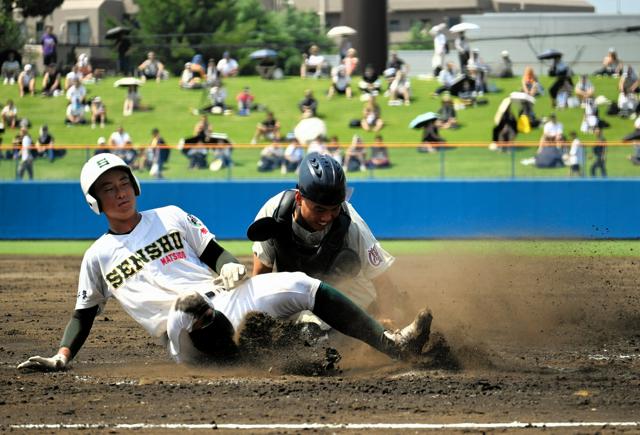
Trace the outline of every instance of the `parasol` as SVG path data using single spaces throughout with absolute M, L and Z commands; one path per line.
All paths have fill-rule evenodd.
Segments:
M 319 118 L 315 117 L 304 119 L 299 122 L 294 129 L 294 133 L 295 137 L 301 144 L 305 144 L 315 139 L 319 136 L 325 136 L 327 131 L 325 122 Z
M 327 33 L 327 37 L 347 36 L 356 34 L 357 32 L 356 30 L 348 26 L 338 26 L 331 28 Z
M 263 59 L 267 58 L 276 57 L 278 53 L 274 50 L 270 49 L 261 49 L 251 53 L 249 56 L 250 59 Z
M 429 122 L 434 120 L 439 119 L 439 115 L 434 112 L 426 112 L 415 117 L 409 124 L 409 128 L 417 129 L 422 127 Z
M 126 77 L 116 81 L 114 84 L 114 87 L 140 86 L 143 85 L 144 82 L 134 77 Z
M 465 22 L 463 22 L 452 26 L 449 30 L 450 32 L 455 33 L 459 33 L 471 30 L 479 30 L 480 28 L 477 24 Z

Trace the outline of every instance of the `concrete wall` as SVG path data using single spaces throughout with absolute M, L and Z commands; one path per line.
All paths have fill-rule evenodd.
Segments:
M 464 181 L 355 181 L 349 184 L 354 187 L 353 204 L 379 238 L 423 239 L 436 238 L 577 238 L 581 239 L 636 238 L 640 236 L 640 204 L 637 200 L 640 181 L 610 179 L 606 180 Z M 78 182 L 21 183 L 0 183 L 0 239 L 93 239 L 103 233 L 107 227 L 105 218 L 96 216 L 84 203 Z M 139 206 L 141 210 L 171 204 L 177 205 L 201 218 L 220 239 L 244 239 L 247 227 L 252 221 L 259 207 L 271 196 L 292 186 L 286 181 L 186 182 L 143 182 Z

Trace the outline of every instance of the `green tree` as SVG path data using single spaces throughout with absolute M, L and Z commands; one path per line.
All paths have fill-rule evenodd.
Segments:
M 24 44 L 24 38 L 18 25 L 13 19 L 11 14 L 4 11 L 0 12 L 0 54 L 6 50 L 12 50 L 19 51 Z
M 426 50 L 433 49 L 433 38 L 428 32 L 423 23 L 419 21 L 415 21 L 412 25 L 409 32 L 409 41 L 405 43 L 400 43 L 397 48 L 410 50 L 415 49 L 419 50 L 420 49 Z
M 62 4 L 64 0 L 0 0 L 1 6 L 4 12 L 11 16 L 11 13 L 14 9 L 18 8 L 22 9 L 22 15 L 25 17 L 43 17 L 49 15 L 58 7 Z

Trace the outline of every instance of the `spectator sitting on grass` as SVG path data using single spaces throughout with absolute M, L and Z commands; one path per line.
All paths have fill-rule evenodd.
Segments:
M 20 97 L 24 97 L 24 95 L 28 93 L 34 96 L 35 94 L 35 74 L 31 64 L 25 64 L 23 70 L 19 75 L 17 80 L 19 88 L 19 93 Z
M 107 118 L 107 113 L 105 104 L 99 96 L 93 98 L 91 105 L 91 127 L 96 129 L 96 123 L 99 122 L 101 128 L 104 128 Z
M 424 144 L 416 149 L 420 152 L 425 152 L 430 153 L 435 152 L 442 148 L 435 145 L 435 144 L 447 142 L 444 138 L 439 135 L 439 130 L 437 124 L 437 119 L 433 119 L 428 121 L 423 125 L 422 144 Z
M 212 86 L 220 82 L 218 77 L 218 73 L 216 63 L 214 59 L 210 58 L 208 61 L 206 69 L 206 85 Z
M 588 75 L 584 74 L 580 76 L 580 78 L 576 84 L 574 91 L 576 96 L 580 101 L 583 105 L 587 99 L 594 98 L 595 92 L 595 88 L 591 81 L 589 80 Z
M 376 135 L 374 141 L 375 139 L 375 144 L 371 146 L 371 151 L 370 157 L 366 164 L 367 167 L 371 169 L 387 168 L 391 166 L 387 148 L 384 144 L 382 135 Z
M 442 85 L 434 91 L 434 95 L 439 95 L 444 92 L 451 92 L 451 88 L 456 81 L 458 75 L 453 62 L 447 62 L 445 68 L 441 70 L 438 76 L 438 82 Z
M 51 64 L 47 66 L 42 82 L 42 96 L 54 97 L 62 94 L 62 77 L 60 72 L 55 64 Z
M 198 110 L 194 108 L 194 114 L 210 113 L 215 114 L 224 114 L 227 110 L 226 102 L 227 92 L 226 90 L 220 81 L 216 81 L 212 86 L 209 91 L 209 96 L 210 104 Z
M 366 131 L 371 131 L 376 132 L 380 131 L 384 127 L 384 123 L 380 116 L 381 116 L 381 111 L 379 106 L 376 101 L 375 97 L 372 95 L 369 99 L 365 104 L 363 110 L 363 115 L 361 121 L 361 127 Z
M 281 167 L 284 157 L 284 151 L 280 143 L 274 140 L 271 144 L 267 146 L 262 149 L 260 155 L 260 159 L 257 164 L 257 170 L 260 172 L 269 172 Z
M 298 168 L 305 155 L 304 149 L 297 139 L 295 137 L 291 139 L 289 144 L 285 150 L 281 167 L 281 173 L 285 174 L 288 173 L 297 171 Z
M 607 54 L 604 58 L 602 64 L 602 68 L 594 72 L 595 75 L 604 75 L 618 77 L 622 72 L 623 66 L 623 62 L 619 59 L 615 48 L 610 47 Z
M 8 98 L 6 105 L 2 109 L 0 113 L 5 128 L 16 128 L 18 124 L 18 120 L 17 116 L 18 110 L 13 100 Z
M 624 71 L 620 77 L 618 84 L 619 95 L 618 100 L 618 107 L 620 116 L 627 117 L 637 112 L 639 107 L 637 94 L 640 92 L 640 77 L 631 65 L 627 65 L 623 70 Z
M 255 133 L 251 140 L 251 144 L 256 144 L 258 140 L 262 138 L 276 142 L 278 142 L 280 138 L 280 123 L 275 119 L 274 112 L 268 111 L 264 120 L 257 124 Z
M 64 88 L 65 92 L 73 85 L 77 82 L 80 83 L 82 79 L 82 75 L 79 71 L 79 68 L 77 64 L 74 64 L 71 69 L 69 73 L 65 76 L 65 84 Z
M 325 143 L 325 137 L 320 133 L 316 138 L 312 139 L 308 144 L 307 149 L 307 154 L 314 152 L 320 154 L 327 154 L 327 147 Z
M 217 69 L 221 77 L 233 77 L 238 75 L 239 71 L 239 66 L 237 61 L 231 57 L 229 52 L 225 51 L 223 54 L 223 58 L 219 61 L 217 65 Z
M 90 63 L 88 54 L 83 53 L 78 56 L 77 64 L 79 73 L 82 75 L 81 80 L 83 83 L 90 84 L 95 83 L 96 79 L 91 63 Z
M 72 99 L 67 106 L 66 111 L 65 124 L 70 125 L 82 125 L 86 123 L 84 106 L 78 99 Z
M 2 77 L 4 85 L 13 85 L 17 80 L 18 76 L 20 73 L 20 62 L 16 59 L 15 54 L 12 50 L 8 54 L 7 58 L 2 64 L 0 68 L 0 73 Z
M 454 106 L 453 101 L 451 97 L 448 93 L 444 93 L 442 97 L 442 101 L 441 106 L 438 112 L 439 117 L 436 123 L 439 128 L 446 129 L 455 129 L 459 127 L 456 116 L 456 112 Z
M 366 149 L 360 136 L 354 134 L 351 144 L 345 153 L 343 168 L 344 168 L 346 172 L 361 171 L 366 171 Z
M 333 158 L 337 162 L 342 166 L 343 160 L 342 151 L 340 146 L 338 136 L 332 136 L 328 145 L 327 146 L 327 154 Z
M 514 77 L 513 68 L 513 63 L 507 50 L 503 50 L 501 53 L 501 57 L 502 63 L 498 69 L 497 77 L 502 78 L 510 78 Z
M 531 66 L 526 66 L 523 74 L 521 84 L 521 91 L 525 93 L 530 96 L 535 97 L 541 95 L 543 90 L 541 85 Z
M 364 98 L 365 99 L 371 96 L 375 96 L 379 94 L 381 88 L 381 84 L 378 73 L 375 70 L 373 66 L 369 64 L 366 66 L 362 76 L 362 79 L 359 84 L 359 88 Z
M 328 91 L 327 96 L 328 99 L 332 98 L 335 93 L 341 94 L 345 94 L 348 99 L 352 98 L 352 92 L 350 84 L 351 82 L 351 77 L 346 73 L 346 69 L 344 65 L 340 65 L 332 68 L 331 75 L 332 83 Z
M 306 89 L 304 93 L 304 98 L 299 102 L 298 107 L 300 111 L 304 117 L 313 117 L 317 116 L 318 101 L 314 98 L 312 90 Z
M 322 75 L 322 71 L 326 64 L 323 56 L 319 55 L 319 47 L 316 45 L 312 45 L 309 49 L 309 54 L 303 54 L 303 61 L 300 68 L 300 74 L 301 78 L 306 78 L 309 74 L 313 74 L 314 78 L 318 78 Z
M 394 105 L 403 104 L 400 102 L 404 102 L 404 105 L 411 105 L 410 98 L 411 84 L 410 80 L 402 70 L 397 70 L 394 77 L 389 86 L 389 105 Z
M 356 55 L 357 53 L 355 48 L 349 48 L 346 53 L 346 57 L 342 60 L 342 64 L 345 68 L 345 73 L 347 77 L 351 77 L 356 71 L 359 63 L 359 59 Z
M 238 115 L 243 116 L 248 116 L 251 111 L 255 97 L 251 94 L 249 86 L 245 86 L 241 92 L 236 96 L 236 98 L 238 109 Z
M 164 68 L 164 64 L 157 59 L 155 53 L 151 50 L 147 55 L 147 59 L 140 64 L 137 69 L 140 73 L 143 80 L 155 80 L 159 82 L 163 79 L 169 78 Z
M 108 141 L 108 145 L 112 153 L 117 155 L 125 161 L 127 165 L 133 169 L 137 169 L 136 164 L 137 152 L 133 147 L 131 136 L 125 131 L 121 124 L 110 136 Z
M 198 89 L 202 87 L 202 77 L 194 72 L 192 66 L 192 62 L 186 62 L 182 73 L 179 82 L 179 86 L 184 89 Z
M 60 158 L 66 155 L 66 149 L 55 149 L 54 146 L 55 143 L 54 138 L 50 133 L 47 125 L 46 124 L 41 127 L 37 141 L 36 145 L 39 156 L 48 158 L 50 162 L 53 162 L 56 158 Z
M 82 105 L 87 104 L 87 91 L 85 87 L 79 79 L 74 79 L 71 85 L 66 92 L 66 98 L 71 102 L 76 102 Z

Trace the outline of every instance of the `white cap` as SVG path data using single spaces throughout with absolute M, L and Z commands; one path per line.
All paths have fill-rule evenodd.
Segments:
M 89 206 L 96 214 L 100 214 L 101 210 L 99 204 L 98 199 L 91 195 L 90 190 L 97 179 L 108 170 L 119 167 L 127 171 L 133 185 L 136 197 L 140 195 L 140 185 L 138 181 L 127 164 L 119 157 L 113 154 L 107 153 L 102 153 L 93 156 L 85 163 L 81 171 L 80 179 L 82 191 Z
M 30 64 L 25 64 L 24 67 L 24 71 L 30 71 L 32 69 L 32 65 Z
M 97 141 L 98 144 L 105 144 L 106 142 L 106 141 L 105 137 L 99 137 Z
M 503 50 L 501 53 L 502 58 L 503 57 L 507 57 L 509 56 L 509 52 L 507 50 Z

